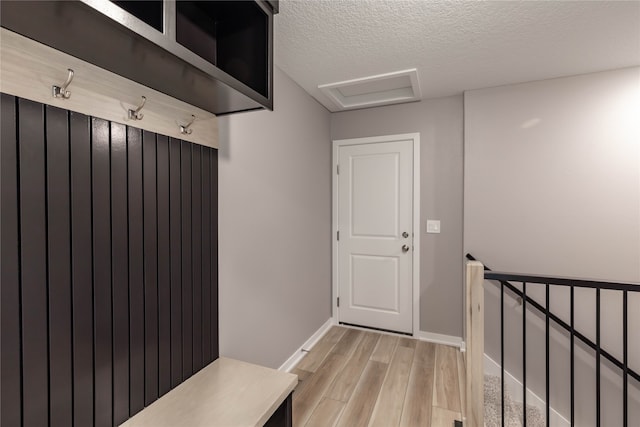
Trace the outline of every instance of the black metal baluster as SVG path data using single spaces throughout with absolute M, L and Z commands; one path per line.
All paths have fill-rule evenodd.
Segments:
M 628 386 L 627 382 L 628 378 L 628 328 L 627 322 L 628 322 L 627 292 L 626 289 L 623 293 L 623 427 L 628 427 Z
M 522 303 L 523 321 L 522 325 L 523 353 L 522 357 L 523 369 L 523 427 L 527 427 L 527 401 L 526 396 L 527 392 L 526 383 L 526 302 L 527 304 L 526 287 L 527 283 L 523 281 L 523 294 Z
M 629 414 L 628 387 L 629 377 L 640 382 L 640 374 L 629 366 L 628 355 L 628 292 L 639 292 L 640 284 L 607 282 L 606 281 L 584 280 L 494 272 L 485 266 L 485 280 L 500 282 L 501 289 L 501 364 L 504 365 L 504 289 L 508 290 L 521 299 L 520 303 L 523 307 L 522 331 L 523 347 L 522 365 L 523 369 L 523 406 L 526 415 L 527 388 L 526 343 L 526 311 L 529 304 L 545 317 L 546 341 L 546 357 L 545 364 L 547 408 L 547 425 L 550 421 L 550 342 L 550 327 L 551 321 L 570 333 L 570 360 L 571 426 L 576 426 L 575 403 L 576 378 L 575 373 L 575 344 L 576 338 L 595 352 L 596 370 L 596 426 L 602 425 L 602 391 L 600 387 L 602 373 L 601 361 L 603 357 L 622 371 L 624 380 L 623 389 L 623 422 L 621 426 L 627 427 L 629 423 Z M 623 292 L 623 361 L 618 359 L 601 346 L 601 289 L 619 291 Z M 575 328 L 575 287 L 596 290 L 596 337 L 595 342 Z M 550 285 L 570 287 L 570 322 L 566 322 L 558 316 L 550 311 Z M 526 295 L 527 283 L 545 284 L 546 307 Z M 502 365 L 501 386 L 504 391 L 504 367 Z M 521 289 L 509 282 L 523 283 Z M 467 253 L 467 259 L 474 260 L 472 256 Z M 527 423 L 525 414 L 523 425 Z M 506 422 L 503 415 L 503 427 Z M 503 404 L 502 413 L 506 412 Z
M 550 375 L 549 371 L 550 361 L 550 337 L 549 339 L 550 331 L 550 320 L 549 316 L 550 310 L 550 291 L 549 284 L 546 284 L 546 304 L 545 319 L 546 323 L 545 327 L 546 331 L 546 358 L 545 362 L 546 376 L 546 425 L 550 427 Z
M 575 380 L 574 373 L 574 337 L 575 333 L 574 328 L 574 286 L 571 284 L 570 291 L 570 355 L 571 359 L 570 368 L 570 379 L 571 401 L 571 418 L 570 416 L 571 427 L 574 427 L 575 423 L 575 399 L 574 384 Z
M 596 291 L 596 423 L 597 427 L 600 427 L 601 410 L 600 405 L 601 400 L 600 387 L 600 360 L 601 354 L 600 331 L 600 288 L 597 288 Z
M 504 406 L 505 402 L 504 371 L 504 309 L 504 283 L 501 283 L 501 306 L 500 310 L 501 320 L 501 376 L 501 421 L 502 427 L 505 427 L 505 408 Z

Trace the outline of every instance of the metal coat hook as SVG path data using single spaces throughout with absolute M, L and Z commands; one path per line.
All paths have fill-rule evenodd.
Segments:
M 70 91 L 66 90 L 69 85 L 73 79 L 74 75 L 74 71 L 69 68 L 68 71 L 68 76 L 65 82 L 61 86 L 53 85 L 52 88 L 52 94 L 54 98 L 69 99 L 71 95 Z
M 131 109 L 128 110 L 128 118 L 131 120 L 141 120 L 144 116 L 144 114 L 140 113 L 146 102 L 146 97 L 142 95 L 142 101 L 141 103 L 135 110 Z
M 193 130 L 191 129 L 190 128 L 190 127 L 194 122 L 196 118 L 195 115 L 191 115 L 192 119 L 185 125 L 180 125 L 180 133 L 182 134 L 191 135 Z

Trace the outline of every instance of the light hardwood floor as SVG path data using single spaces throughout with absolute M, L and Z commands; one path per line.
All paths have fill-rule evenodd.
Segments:
M 299 382 L 293 397 L 293 427 L 369 426 L 392 427 L 453 427 L 455 420 L 462 420 L 462 411 L 464 407 L 464 362 L 458 348 L 419 341 L 409 338 L 336 326 L 331 328 L 291 372 L 298 375 Z

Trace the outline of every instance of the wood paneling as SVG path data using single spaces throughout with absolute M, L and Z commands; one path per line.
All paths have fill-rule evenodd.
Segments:
M 111 239 L 113 310 L 113 411 L 114 424 L 118 425 L 129 417 L 129 295 L 128 278 L 129 262 L 127 254 L 128 249 L 127 192 L 127 154 L 126 127 L 112 122 L 111 127 Z
M 0 260 L 2 267 L 0 271 L 0 343 L 2 350 L 0 354 L 1 383 L 0 404 L 2 408 L 0 412 L 0 425 L 21 426 L 21 367 L 20 306 L 19 218 L 18 169 L 18 149 L 16 131 L 16 98 L 2 93 L 0 113 L 1 132 L 0 137 L 0 173 L 1 201 Z
M 202 146 L 192 146 L 192 176 L 191 180 L 192 184 L 192 207 L 191 211 L 192 215 L 192 278 L 193 318 L 192 322 L 193 330 L 193 351 L 192 355 L 193 359 L 193 371 L 199 371 L 202 367 L 202 256 L 202 189 L 201 160 Z
M 73 374 L 74 382 L 73 393 L 74 425 L 92 425 L 94 409 L 93 362 L 93 319 L 92 260 L 92 225 L 90 121 L 89 117 L 78 113 L 70 113 L 71 205 L 72 272 L 73 344 Z
M 201 232 L 203 237 L 201 242 L 202 250 L 202 315 L 203 319 L 202 326 L 202 361 L 204 366 L 211 362 L 211 301 L 211 237 L 211 201 L 211 174 L 210 167 L 211 157 L 209 153 L 210 149 L 202 147 L 202 186 L 201 190 L 202 198 L 202 227 Z
M 144 408 L 145 361 L 144 354 L 145 349 L 144 326 L 144 275 L 143 252 L 143 204 L 142 151 L 142 132 L 138 129 L 128 127 L 127 132 L 129 210 L 129 267 L 130 351 L 130 392 L 129 415 L 133 415 Z
M 44 105 L 20 99 L 19 103 L 18 124 L 20 166 L 19 170 L 20 206 L 20 236 L 22 323 L 22 360 L 23 396 L 29 396 L 29 400 L 23 398 L 23 425 L 36 427 L 48 424 L 48 358 L 47 279 L 46 204 L 46 175 L 44 125 Z
M 210 160 L 211 191 L 210 200 L 211 205 L 210 214 L 210 220 L 211 232 L 210 236 L 211 252 L 210 260 L 211 270 L 211 308 L 212 312 L 211 319 L 211 344 L 212 348 L 211 353 L 211 360 L 217 359 L 219 355 L 218 326 L 219 322 L 218 317 L 218 288 L 217 284 L 218 272 L 218 160 L 218 150 L 214 149 L 208 149 Z
M 157 237 L 157 230 L 156 143 L 156 135 L 143 130 L 142 150 L 143 154 L 143 212 L 144 248 L 144 298 L 145 328 L 145 407 L 158 398 L 158 295 L 157 258 L 158 254 Z
M 92 153 L 93 249 L 94 340 L 94 371 L 95 407 L 94 417 L 96 426 L 110 427 L 112 423 L 112 361 L 111 357 L 112 347 L 111 246 L 110 207 L 110 132 L 108 121 L 92 118 L 92 139 L 91 143 Z
M 158 383 L 159 396 L 161 396 L 171 389 L 171 294 L 170 281 L 171 275 L 170 268 L 169 211 L 170 207 L 169 200 L 169 145 L 167 137 L 158 135 L 157 140 L 157 218 L 158 278 L 158 370 L 159 374 Z
M 217 151 L 122 125 L 2 94 L 2 182 L 2 281 L 1 285 L 2 345 L 2 409 L 0 420 L 3 426 L 109 426 L 118 425 L 218 357 L 217 291 Z
M 50 421 L 51 425 L 72 425 L 72 417 L 71 308 L 71 266 L 70 257 L 71 245 L 70 238 L 69 145 L 68 116 L 66 111 L 53 107 L 46 107 L 47 167 L 48 251 L 49 317 Z
M 170 270 L 171 303 L 171 387 L 174 387 L 181 382 L 183 377 L 182 360 L 182 273 L 182 236 L 181 213 L 182 209 L 181 202 L 181 148 L 179 140 L 170 138 L 169 143 L 169 195 L 170 205 L 169 209 L 170 231 Z
M 193 371 L 193 359 L 192 361 L 193 348 L 192 321 L 193 323 L 192 307 L 193 305 L 192 294 L 193 285 L 192 280 L 192 230 L 191 221 L 192 183 L 191 185 L 192 176 L 191 172 L 192 148 L 191 144 L 181 142 L 181 192 L 182 258 L 182 350 L 182 372 L 183 380 L 189 377 Z

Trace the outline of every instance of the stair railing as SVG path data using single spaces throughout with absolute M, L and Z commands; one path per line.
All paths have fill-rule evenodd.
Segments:
M 498 282 L 500 286 L 500 329 L 501 353 L 500 357 L 502 406 L 502 426 L 505 426 L 504 337 L 504 298 L 506 289 L 522 301 L 522 341 L 523 345 L 522 360 L 523 413 L 526 414 L 527 377 L 526 372 L 526 314 L 529 306 L 541 313 L 545 319 L 545 359 L 546 387 L 545 393 L 546 411 L 546 425 L 550 426 L 549 343 L 551 322 L 570 333 L 570 374 L 571 410 L 570 419 L 571 427 L 575 426 L 575 340 L 577 339 L 595 351 L 596 363 L 596 426 L 601 427 L 601 403 L 600 380 L 601 359 L 606 359 L 619 369 L 622 375 L 623 393 L 623 427 L 629 427 L 628 379 L 631 377 L 640 383 L 640 375 L 628 366 L 628 292 L 640 292 L 640 284 L 575 279 L 494 272 L 479 262 L 471 255 L 467 254 L 466 284 L 467 292 L 467 327 L 466 332 L 467 356 L 467 422 L 472 427 L 480 427 L 484 426 L 483 415 L 484 408 L 483 395 L 484 319 L 483 284 L 485 280 Z M 602 289 L 622 292 L 623 360 L 619 360 L 601 346 L 601 307 L 600 294 Z M 574 315 L 574 292 L 576 288 L 596 289 L 596 342 L 592 341 L 575 328 Z M 570 323 L 567 323 L 549 310 L 551 286 L 570 287 Z M 545 305 L 540 303 L 527 294 L 527 285 L 545 286 Z M 522 291 L 515 286 L 511 282 L 522 283 Z M 528 426 L 525 414 L 522 427 Z
M 466 369 L 466 393 L 465 426 L 484 427 L 484 305 L 484 268 L 481 262 L 475 261 L 468 261 L 466 267 L 466 335 L 465 339 L 466 349 L 465 361 Z

